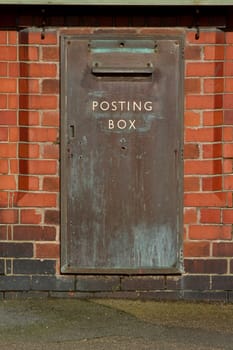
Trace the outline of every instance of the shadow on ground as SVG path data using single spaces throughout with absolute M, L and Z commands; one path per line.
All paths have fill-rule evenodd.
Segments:
M 135 349 L 139 350 L 144 349 L 178 350 L 233 349 L 233 305 L 196 303 L 139 301 L 115 300 L 89 300 L 91 301 L 68 299 L 34 299 L 30 300 L 8 300 L 0 302 L 0 350 L 39 350 L 44 349 L 48 350 L 73 349 L 83 350 L 116 349 Z

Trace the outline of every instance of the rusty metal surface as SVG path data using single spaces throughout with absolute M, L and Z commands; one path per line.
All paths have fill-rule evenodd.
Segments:
M 137 37 L 132 35 L 128 38 L 113 35 L 109 37 L 66 36 L 62 38 L 62 198 L 62 271 L 69 273 L 154 273 L 179 272 L 182 267 L 181 247 L 182 219 L 182 161 L 181 157 L 182 141 L 182 40 L 178 37 Z

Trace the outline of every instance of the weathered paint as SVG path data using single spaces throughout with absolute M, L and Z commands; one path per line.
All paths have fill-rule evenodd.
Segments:
M 98 41 L 104 49 L 97 52 L 91 47 L 99 40 L 89 37 L 64 36 L 62 42 L 62 150 L 62 272 L 96 273 L 105 271 L 109 273 L 147 273 L 163 271 L 177 272 L 182 270 L 180 252 L 181 247 L 182 225 L 181 213 L 182 201 L 181 189 L 182 167 L 181 153 L 182 145 L 182 73 L 182 41 L 180 37 L 159 36 L 155 38 L 132 37 L 125 41 L 125 47 L 117 53 L 113 50 L 122 40 L 113 36 L 111 43 L 108 38 Z M 98 62 L 107 72 L 111 66 L 112 75 L 92 74 L 93 62 Z M 147 66 L 149 61 L 153 71 L 148 75 L 137 76 L 137 71 Z M 151 52 L 144 50 L 149 42 L 156 49 Z M 134 69 L 130 75 L 124 74 L 132 65 Z M 125 50 L 127 43 L 132 48 L 133 52 Z M 105 51 L 106 46 L 109 51 L 112 44 L 113 52 Z M 140 48 L 142 49 L 135 53 L 133 47 Z M 137 106 L 134 111 L 134 102 Z

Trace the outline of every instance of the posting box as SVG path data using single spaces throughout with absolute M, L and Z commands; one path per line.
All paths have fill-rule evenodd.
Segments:
M 69 273 L 150 274 L 165 273 L 177 273 L 182 271 L 182 193 L 183 86 L 183 47 L 182 38 L 169 35 L 139 36 L 130 34 L 87 35 L 66 35 L 62 36 L 61 75 L 61 102 L 62 106 L 61 121 L 61 205 L 62 273 Z

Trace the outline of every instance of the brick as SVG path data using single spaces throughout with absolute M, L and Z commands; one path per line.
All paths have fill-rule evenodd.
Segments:
M 75 289 L 75 281 L 74 276 L 64 276 L 60 277 L 50 276 L 33 276 L 32 279 L 32 290 L 36 290 L 47 291 L 51 292 L 48 294 L 52 295 L 51 291 L 55 291 L 59 293 L 61 296 L 61 292 L 64 291 L 69 292 L 68 295 L 69 299 L 72 295 L 70 294 L 73 293 Z
M 15 258 L 33 257 L 33 244 L 29 243 L 6 243 L 0 242 L 0 256 L 10 258 L 10 257 Z
M 223 157 L 228 158 L 233 158 L 233 143 L 226 143 L 228 144 L 223 144 Z
M 56 144 L 53 144 L 49 145 L 44 145 L 43 150 L 43 158 L 46 159 L 59 159 L 59 146 Z
M 6 44 L 7 42 L 7 36 L 8 32 L 4 30 L 3 29 L 0 33 L 0 44 L 3 45 L 1 44 Z
M 233 160 L 231 159 L 224 159 L 223 162 L 223 173 L 225 174 L 232 173 L 233 169 Z
M 21 241 L 54 241 L 56 238 L 56 230 L 54 227 L 44 226 L 41 227 L 37 225 L 33 226 L 28 225 L 22 226 L 24 225 L 15 225 L 13 231 L 14 229 L 13 234 L 14 240 Z
M 233 91 L 233 78 L 225 78 L 225 92 L 232 93 Z
M 231 240 L 232 236 L 231 232 L 231 228 L 230 226 L 208 225 L 191 225 L 189 229 L 189 238 L 193 240 Z
M 224 94 L 223 106 L 226 110 L 227 109 L 233 108 L 233 94 Z
M 196 192 L 200 190 L 200 181 L 199 177 L 187 177 L 187 175 L 184 179 L 184 192 Z
M 19 95 L 15 94 L 9 94 L 8 97 L 8 108 L 11 109 L 18 109 L 19 105 Z
M 187 241 L 185 242 L 184 243 L 184 256 L 187 257 L 206 257 L 210 255 L 210 246 L 209 242 L 193 242 Z
M 212 289 L 215 290 L 233 290 L 233 276 L 213 276 L 212 279 Z
M 126 277 L 122 278 L 121 283 L 121 290 L 126 290 L 131 291 L 136 290 L 140 291 L 145 290 L 152 290 L 165 289 L 165 282 L 164 277 L 153 277 L 147 276 L 149 277 Z
M 230 262 L 230 273 L 233 274 L 233 258 Z M 232 299 L 233 301 L 233 298 Z
M 223 63 L 221 62 L 193 62 L 191 63 L 187 63 L 186 66 L 186 76 L 189 77 L 193 76 L 194 77 L 220 77 L 218 76 L 222 77 L 223 75 Z
M 34 46 L 30 46 L 26 45 L 28 46 L 20 46 L 19 49 L 19 57 L 20 61 L 35 61 L 39 59 L 39 48 Z
M 13 224 L 18 222 L 18 210 L 12 209 L 0 209 L 0 223 L 3 224 Z
M 217 143 L 219 144 L 207 144 L 202 146 L 203 154 L 203 158 L 220 158 L 222 155 L 222 143 Z
M 191 78 L 189 79 L 185 79 L 185 92 L 186 94 L 193 93 L 200 93 L 201 89 L 201 83 L 199 78 Z
M 233 140 L 233 128 L 231 127 L 224 127 L 223 130 L 223 141 L 226 142 L 232 142 Z
M 212 177 L 206 177 L 202 179 L 202 190 L 205 191 L 220 191 L 222 188 L 222 176 L 216 176 Z
M 68 291 L 73 292 L 75 289 L 75 281 L 73 276 L 60 277 L 50 276 L 32 276 L 32 290 L 41 291 L 58 291 L 62 292 L 63 291 Z
M 217 291 L 184 291 L 183 296 L 183 300 L 189 301 L 216 302 L 227 302 L 228 297 L 227 296 L 227 292 Z
M 35 246 L 35 257 L 38 258 L 47 258 L 47 259 L 51 258 L 58 259 L 60 255 L 60 245 L 56 243 L 40 243 L 42 244 L 37 243 Z
M 202 32 L 201 34 L 198 40 L 198 42 L 195 37 L 196 31 L 189 31 L 191 32 L 187 33 L 187 41 L 191 43 L 200 45 L 201 44 L 216 44 L 214 43 L 220 44 L 224 44 L 225 42 L 225 36 L 223 32 L 219 32 L 215 31 L 211 32 L 212 31 Z
M 233 60 L 233 46 L 229 45 L 227 45 L 226 48 L 226 54 L 225 58 L 228 60 Z
M 1 276 L 0 281 L 0 290 L 3 291 L 26 291 L 30 289 L 31 285 L 31 281 L 29 276 Z
M 210 280 L 209 276 L 204 276 L 200 275 L 198 276 L 192 275 L 186 276 L 183 276 L 182 285 L 183 289 L 188 290 L 209 290 L 210 288 Z M 186 260 L 189 261 L 198 261 L 203 262 L 206 260 Z M 201 271 L 197 271 L 197 270 L 193 273 L 202 273 Z M 191 270 L 190 273 L 192 273 Z
M 43 207 L 47 208 L 52 207 L 56 207 L 57 203 L 57 198 L 56 194 L 42 193 L 34 193 L 16 192 L 14 198 L 14 205 L 18 207 Z
M 59 225 L 60 223 L 60 212 L 56 210 L 46 210 L 45 212 L 45 216 L 44 218 L 45 224 L 55 225 Z
M 0 125 L 7 125 L 5 126 L 12 125 L 16 125 L 17 121 L 17 112 L 15 111 L 2 111 L 4 110 L 0 111 Z M 1 85 L 1 81 L 0 79 L 0 83 Z
M 200 126 L 200 114 L 192 111 L 185 111 L 184 118 L 184 123 L 186 127 L 199 126 Z
M 229 208 L 233 207 L 233 196 L 231 192 L 228 192 L 227 195 L 227 207 L 229 207 Z
M 223 121 L 223 112 L 221 111 L 204 111 L 203 114 L 203 125 L 206 126 L 215 126 L 222 125 Z
M 9 141 L 12 142 L 16 142 L 20 141 L 19 135 L 19 131 L 18 127 L 10 127 L 9 130 Z
M 115 291 L 120 289 L 120 277 L 118 276 L 113 276 L 109 277 L 109 276 L 80 276 L 77 278 L 76 285 L 76 290 L 79 291 L 87 291 L 91 292 L 96 291 Z
M 52 78 L 57 76 L 57 65 L 52 63 L 23 63 L 20 65 L 20 69 L 21 77 L 25 77 L 36 78 L 34 77 L 40 78 L 44 78 L 49 77 L 47 78 Z
M 0 209 L 1 207 L 3 208 L 8 206 L 8 193 L 6 192 L 0 191 Z
M 40 224 L 41 222 L 42 216 L 41 218 L 41 213 L 34 209 L 22 209 L 20 212 L 20 223 L 23 224 Z
M 45 111 L 47 112 L 43 112 L 42 119 L 42 125 L 45 126 L 51 126 L 58 127 L 60 124 L 59 113 L 55 111 Z
M 53 79 L 46 79 L 42 81 L 42 93 L 47 94 L 58 94 L 59 92 L 59 80 Z
M 6 62 L 0 62 L 0 77 L 4 77 L 7 76 L 7 66 L 8 66 Z
M 194 159 L 199 158 L 199 145 L 197 144 L 185 144 L 184 149 L 184 158 L 187 159 Z
M 0 126 L 0 138 L 2 142 L 7 141 L 8 141 L 8 129 L 5 127 L 1 128 Z
M 30 274 L 33 275 L 37 274 L 42 275 L 51 275 L 55 274 L 55 261 L 53 260 L 43 260 L 23 259 L 18 259 L 13 261 L 13 273 L 16 275 L 20 274 L 21 275 L 26 275 Z
M 233 224 L 233 209 L 223 209 L 222 213 L 223 217 L 223 219 L 222 219 L 224 224 Z
M 38 126 L 39 124 L 39 117 L 40 119 L 39 112 L 37 111 L 19 111 L 19 125 L 22 126 L 28 126 L 26 127 L 33 126 Z M 20 128 L 20 134 L 21 132 L 24 136 L 25 134 L 25 130 L 22 128 L 21 130 Z M 22 131 L 24 130 L 24 132 Z
M 221 174 L 222 172 L 222 164 L 221 160 L 186 160 L 184 163 L 184 171 L 186 175 L 195 175 L 199 174 L 206 175 L 210 175 Z
M 225 193 L 220 193 L 216 194 L 212 193 L 197 193 L 199 194 L 193 193 L 188 193 L 190 194 L 185 194 L 184 199 L 184 205 L 190 207 L 194 206 L 209 207 L 220 207 L 226 205 L 227 198 Z
M 218 79 L 204 79 L 204 93 L 223 93 L 225 90 L 224 83 L 224 79 L 220 78 L 216 78 Z
M 225 259 L 185 259 L 184 264 L 186 273 L 193 273 L 198 274 L 196 273 L 216 274 L 222 274 L 227 273 L 227 260 Z M 209 286 L 208 288 L 205 289 L 209 289 Z
M 40 91 L 39 80 L 37 79 L 20 79 L 19 82 L 19 90 L 21 94 L 30 94 L 28 93 L 32 94 L 39 93 Z
M 60 191 L 59 190 L 59 178 L 57 177 L 45 177 L 43 181 L 43 191 L 56 192 Z
M 34 45 L 38 44 L 43 45 L 56 45 L 57 43 L 57 35 L 56 31 L 53 32 L 47 31 L 44 39 L 41 38 L 41 30 L 37 30 L 33 31 L 22 31 L 20 34 L 20 40 L 21 44 L 31 45 L 30 44 Z
M 16 93 L 17 91 L 17 81 L 16 79 L 8 78 L 1 78 L 0 81 L 0 93 Z
M 227 190 L 233 190 L 233 175 L 227 175 L 229 176 L 224 176 L 224 189 Z M 231 170 L 232 168 L 232 161 L 231 163 Z
M 16 158 L 17 156 L 17 145 L 12 143 L 0 143 L 0 157 L 3 158 Z
M 200 60 L 201 58 L 201 46 L 186 46 L 185 49 L 185 59 L 188 60 Z
M 222 141 L 222 128 L 220 127 L 208 128 L 210 127 L 204 127 L 206 128 L 201 128 L 195 129 L 187 128 L 185 132 L 185 138 L 186 142 L 215 142 Z
M 16 189 L 16 185 L 15 176 L 13 175 L 1 175 L 0 188 L 0 190 L 14 190 Z
M 221 210 L 219 209 L 215 209 L 201 208 L 200 211 L 200 222 L 203 223 L 220 223 L 221 219 Z
M 204 49 L 204 59 L 207 60 L 224 60 L 225 51 L 225 47 L 223 46 L 215 46 L 211 45 L 213 46 L 205 46 Z
M 19 78 L 18 77 L 20 76 L 21 66 L 17 61 L 17 63 L 13 62 L 8 62 L 8 73 L 9 71 L 8 75 L 11 77 Z
M 5 174 L 9 173 L 8 172 L 8 160 L 6 159 L 0 159 L 0 171 L 2 175 Z
M 37 158 L 39 157 L 39 153 L 40 149 L 38 144 L 26 143 L 20 143 L 19 146 L 19 157 L 22 158 Z
M 18 159 L 11 159 L 9 160 L 10 166 L 10 173 L 13 174 L 17 175 L 19 171 L 18 163 Z
M 183 280 L 181 276 L 166 276 L 165 281 L 165 288 L 168 290 L 178 290 L 183 289 L 182 286 Z
M 5 95 L 0 95 L 0 108 L 2 109 L 6 109 L 7 107 L 7 96 Z
M 59 48 L 57 47 L 52 47 L 46 46 L 48 47 L 42 47 L 42 59 L 45 61 L 59 61 Z
M 189 109 L 218 109 L 223 107 L 223 96 L 219 94 L 220 95 L 188 95 L 186 98 L 186 108 Z M 231 108 L 232 102 L 228 99 L 224 97 L 224 107 L 227 108 Z
M 6 268 L 5 267 L 6 272 L 6 275 L 11 275 L 12 273 L 12 264 L 13 260 L 11 259 L 7 259 L 5 262 Z
M 3 240 L 7 240 L 7 227 L 6 225 L 2 225 L 1 227 L 0 225 L 0 240 L 5 241 Z
M 184 208 L 184 224 L 196 223 L 197 221 L 197 210 L 192 208 Z
M 22 142 L 55 142 L 57 141 L 58 131 L 56 128 L 44 128 L 46 127 L 40 128 L 33 127 L 29 128 L 23 127 L 21 128 L 20 129 L 20 138 Z
M 214 243 L 213 246 L 213 256 L 222 257 L 232 257 L 233 249 L 233 243 L 229 242 L 225 243 L 218 242 L 220 243 Z
M 225 34 L 225 38 L 226 44 L 233 44 L 233 37 L 232 32 L 226 32 Z
M 19 165 L 20 173 L 23 174 L 39 175 L 52 174 L 56 174 L 57 172 L 57 162 L 52 160 L 21 160 Z
M 0 61 L 16 61 L 17 57 L 17 47 L 15 46 L 1 46 L 0 55 Z
M 15 45 L 19 44 L 18 43 L 18 32 L 16 31 L 9 31 L 7 32 L 8 40 L 8 44 Z
M 155 300 L 164 301 L 168 300 L 171 301 L 176 301 L 181 300 L 183 296 L 183 292 L 181 291 L 172 291 L 169 290 L 165 291 L 149 291 L 143 292 L 145 291 L 137 292 L 134 296 L 133 292 L 126 292 L 128 293 L 127 295 L 118 293 L 118 296 L 115 297 L 123 298 L 127 298 L 131 299 L 132 298 L 136 299 L 140 298 L 140 300 Z
M 225 110 L 224 113 L 224 125 L 233 125 L 233 110 Z
M 39 189 L 39 177 L 33 176 L 24 176 L 20 175 L 18 179 L 18 189 L 24 191 L 38 191 Z
M 5 264 L 3 259 L 0 259 L 0 275 L 3 275 L 5 272 Z
M 19 106 L 21 109 L 56 109 L 58 106 L 58 100 L 57 96 L 51 95 L 50 96 L 44 95 L 21 95 L 20 99 Z

